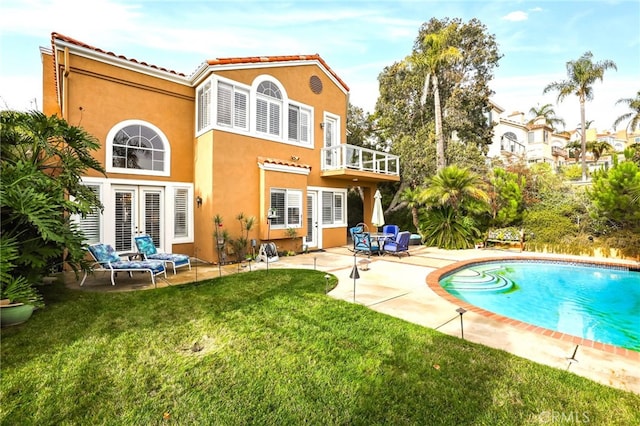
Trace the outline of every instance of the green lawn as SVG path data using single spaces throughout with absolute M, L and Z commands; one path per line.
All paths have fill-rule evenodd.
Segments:
M 60 285 L 45 288 L 46 307 L 38 312 L 24 325 L 2 329 L 0 425 L 118 424 L 137 425 L 169 424 L 192 425 L 213 424 L 321 425 L 338 424 L 494 425 L 539 424 L 640 424 L 640 395 L 613 389 L 574 375 L 377 313 L 369 309 L 325 296 L 324 272 L 281 269 L 240 274 L 190 285 L 126 293 L 93 293 L 68 290 Z

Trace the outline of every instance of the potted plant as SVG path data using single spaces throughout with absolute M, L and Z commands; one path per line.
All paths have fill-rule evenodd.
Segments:
M 0 239 L 0 326 L 7 326 L 23 323 L 31 317 L 34 309 L 43 306 L 43 300 L 41 296 L 35 288 L 25 276 L 14 276 L 13 274 L 15 267 L 14 261 L 19 257 L 17 247 L 16 241 L 3 235 Z

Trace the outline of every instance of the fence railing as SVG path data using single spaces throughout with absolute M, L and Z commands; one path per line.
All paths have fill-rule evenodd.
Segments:
M 357 146 L 345 144 L 335 146 L 323 148 L 321 152 L 322 158 L 322 170 L 326 170 L 347 169 L 399 176 L 399 157 L 394 155 Z

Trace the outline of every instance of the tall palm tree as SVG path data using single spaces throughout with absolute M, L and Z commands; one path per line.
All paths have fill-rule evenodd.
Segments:
M 623 122 L 627 122 L 626 128 L 627 132 L 632 133 L 637 130 L 640 130 L 640 91 L 638 91 L 635 98 L 621 98 L 616 101 L 616 105 L 621 104 L 627 105 L 632 111 L 623 114 L 617 118 L 613 124 L 614 129 Z
M 561 124 L 564 128 L 566 124 L 562 118 L 557 117 L 552 104 L 546 104 L 542 106 L 537 108 L 533 106 L 529 111 L 532 117 L 527 124 L 532 125 L 538 117 L 542 117 L 545 119 L 545 123 L 551 127 L 555 130 L 557 130 L 556 126 Z
M 568 79 L 551 83 L 544 88 L 543 94 L 553 91 L 558 91 L 557 101 L 560 102 L 570 95 L 577 95 L 580 105 L 581 129 L 581 141 L 582 153 L 586 152 L 585 111 L 585 102 L 593 99 L 593 85 L 597 80 L 602 81 L 605 71 L 609 69 L 617 69 L 615 62 L 608 60 L 593 62 L 593 54 L 587 50 L 579 59 L 566 62 L 567 78 Z M 582 155 L 582 180 L 587 181 L 587 171 L 586 156 Z
M 409 62 L 426 72 L 421 102 L 424 106 L 431 86 L 433 90 L 436 140 L 436 152 L 437 170 L 440 171 L 446 167 L 445 147 L 442 129 L 442 112 L 440 102 L 440 98 L 438 74 L 445 68 L 456 61 L 461 57 L 461 53 L 459 49 L 451 44 L 457 27 L 454 23 L 435 33 L 426 34 L 422 42 L 422 50 L 413 54 L 408 58 Z

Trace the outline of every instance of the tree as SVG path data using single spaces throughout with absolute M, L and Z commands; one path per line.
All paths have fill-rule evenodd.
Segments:
M 613 124 L 614 129 L 622 123 L 626 122 L 626 129 L 628 133 L 632 133 L 640 129 L 640 91 L 638 91 L 635 98 L 621 98 L 616 101 L 616 105 L 621 104 L 627 105 L 632 111 L 623 114 L 617 118 Z
M 640 226 L 640 203 L 638 203 L 638 194 L 640 190 L 640 168 L 633 161 L 624 161 L 619 163 L 615 160 L 612 168 L 608 170 L 600 170 L 594 173 L 592 187 L 586 190 L 595 207 L 593 216 L 600 217 L 605 217 L 610 221 L 621 226 L 636 229 Z
M 533 125 L 537 118 L 540 117 L 544 118 L 546 124 L 555 130 L 557 130 L 557 125 L 561 124 L 564 128 L 566 124 L 562 118 L 557 117 L 552 105 L 550 104 L 546 104 L 538 108 L 534 107 L 530 108 L 529 112 L 532 117 L 527 124 L 529 125 Z
M 501 168 L 494 168 L 493 173 L 489 180 L 489 191 L 488 189 L 490 211 L 493 224 L 497 227 L 505 227 L 513 223 L 521 220 L 524 207 L 522 190 L 525 186 L 525 178 L 514 173 L 505 170 Z
M 98 140 L 79 127 L 71 126 L 65 121 L 55 116 L 48 117 L 38 112 L 21 112 L 6 110 L 0 112 L 0 138 L 2 145 L 0 156 L 1 171 L 0 204 L 2 245 L 8 244 L 16 249 L 20 256 L 7 265 L 7 258 L 0 259 L 3 265 L 2 288 L 17 280 L 23 280 L 33 285 L 53 269 L 61 269 L 63 262 L 75 270 L 88 270 L 89 264 L 85 261 L 84 236 L 72 219 L 73 215 L 85 216 L 102 207 L 98 197 L 90 188 L 82 184 L 81 177 L 89 169 L 105 174 L 103 167 L 91 154 L 100 147 Z
M 586 144 L 587 151 L 591 152 L 596 163 L 599 160 L 603 154 L 608 154 L 606 153 L 614 152 L 614 148 L 608 142 L 604 141 L 588 141 Z
M 445 149 L 445 145 L 442 130 L 442 112 L 440 100 L 439 84 L 438 75 L 442 73 L 445 68 L 451 65 L 460 58 L 461 52 L 457 47 L 452 45 L 453 37 L 453 33 L 457 30 L 457 26 L 454 22 L 442 29 L 433 33 L 428 33 L 424 35 L 420 48 L 407 59 L 409 63 L 413 65 L 425 74 L 422 95 L 420 99 L 421 104 L 425 105 L 431 86 L 433 90 L 435 127 L 437 171 L 441 171 L 446 166 Z
M 597 80 L 602 81 L 605 70 L 612 69 L 618 70 L 616 65 L 611 59 L 593 63 L 593 54 L 587 50 L 579 59 L 566 62 L 567 78 L 568 79 L 551 83 L 544 88 L 543 94 L 553 91 L 558 91 L 557 101 L 560 102 L 570 95 L 574 95 L 578 97 L 580 105 L 581 129 L 581 141 L 582 153 L 586 152 L 586 144 L 585 103 L 593 99 L 593 85 Z M 587 181 L 587 169 L 586 158 L 583 154 L 582 159 L 582 177 L 583 181 Z
M 483 183 L 480 176 L 465 168 L 459 168 L 455 164 L 445 168 L 432 178 L 427 180 L 426 187 L 416 198 L 425 206 L 425 220 L 421 221 L 419 229 L 425 243 L 447 249 L 472 248 L 475 240 L 480 234 L 477 224 L 481 215 L 487 212 L 488 195 L 483 188 Z
M 495 38 L 480 21 L 473 19 L 467 22 L 456 19 L 439 19 L 434 18 L 422 25 L 416 38 L 411 56 L 423 53 L 423 42 L 427 34 L 437 34 L 447 28 L 455 28 L 449 35 L 451 44 L 461 52 L 460 57 L 454 62 L 440 68 L 440 72 L 437 76 L 442 116 L 442 136 L 445 143 L 445 158 L 448 165 L 460 160 L 458 153 L 470 152 L 468 149 L 457 149 L 452 156 L 447 145 L 454 132 L 462 145 L 475 145 L 480 152 L 486 152 L 492 140 L 493 133 L 491 124 L 486 120 L 486 114 L 489 109 L 489 98 L 492 93 L 489 83 L 493 77 L 493 70 L 500 58 Z M 401 184 L 396 192 L 400 193 L 408 187 L 415 188 L 423 184 L 425 178 L 437 172 L 434 92 L 432 79 L 426 103 L 422 104 L 420 100 L 424 92 L 425 76 L 424 69 L 414 65 L 408 66 L 409 59 L 386 66 L 378 77 L 380 93 L 373 116 L 375 133 L 379 146 L 387 147 L 394 154 L 401 155 Z M 388 210 L 396 209 L 402 198 L 395 196 Z

